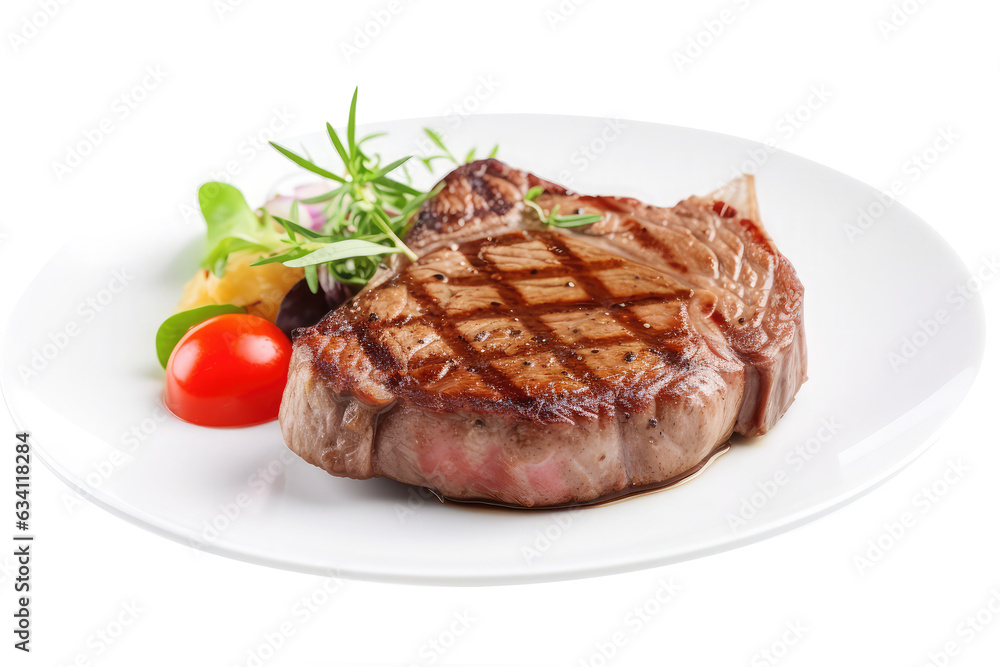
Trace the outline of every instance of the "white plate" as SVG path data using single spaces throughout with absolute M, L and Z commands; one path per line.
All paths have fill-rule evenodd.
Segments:
M 844 231 L 878 196 L 875 190 L 819 165 L 742 139 L 669 126 L 573 117 L 503 115 L 470 117 L 457 128 L 441 127 L 456 150 L 501 143 L 500 158 L 587 193 L 631 195 L 662 206 L 713 189 L 740 167 L 757 170 L 760 206 L 766 226 L 805 284 L 810 378 L 777 428 L 752 443 L 740 443 L 689 484 L 615 504 L 577 511 L 516 511 L 438 503 L 390 480 L 357 481 L 334 478 L 289 454 L 275 423 L 247 429 L 203 429 L 169 418 L 160 406 L 162 375 L 154 354 L 153 335 L 197 264 L 199 224 L 168 228 L 139 225 L 132 216 L 106 222 L 110 233 L 66 247 L 29 288 L 8 326 L 2 349 L 3 390 L 17 424 L 32 431 L 36 454 L 70 485 L 119 515 L 164 535 L 219 554 L 294 570 L 387 581 L 457 584 L 489 584 L 565 579 L 665 564 L 725 550 L 785 531 L 834 510 L 884 481 L 920 454 L 969 388 L 981 357 L 984 339 L 981 303 L 959 296 L 968 276 L 961 262 L 933 230 L 900 205 L 890 205 L 853 243 Z M 422 119 L 364 128 L 391 132 L 376 145 L 388 157 L 420 151 Z M 314 157 L 327 154 L 324 141 L 304 139 Z M 266 194 L 239 182 L 254 205 Z

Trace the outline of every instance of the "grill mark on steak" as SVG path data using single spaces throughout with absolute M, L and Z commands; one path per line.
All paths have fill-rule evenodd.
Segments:
M 489 214 L 493 214 L 499 216 L 505 215 L 513 206 L 513 202 L 503 197 L 496 187 L 492 185 L 480 174 L 472 173 L 469 178 L 468 181 L 474 193 L 482 197 L 486 203 L 486 207 L 473 209 L 475 217 L 483 217 Z
M 504 350 L 486 351 L 476 349 L 450 322 L 450 318 L 468 320 L 483 313 L 505 317 L 516 322 L 530 335 L 531 340 L 571 371 L 573 377 L 586 381 L 598 404 L 613 405 L 622 409 L 635 410 L 637 405 L 634 399 L 599 375 L 588 364 L 584 351 L 594 346 L 605 348 L 636 342 L 642 343 L 646 351 L 683 371 L 689 362 L 683 357 L 683 345 L 670 346 L 671 332 L 651 328 L 631 310 L 633 306 L 649 304 L 662 305 L 664 301 L 691 298 L 691 289 L 682 288 L 669 295 L 634 292 L 627 297 L 614 296 L 595 274 L 603 270 L 626 266 L 626 260 L 621 258 L 593 261 L 583 259 L 566 243 L 560 232 L 552 230 L 529 230 L 464 244 L 455 249 L 476 271 L 472 274 L 449 278 L 446 283 L 456 287 L 493 286 L 505 303 L 448 315 L 422 285 L 407 271 L 403 280 L 419 302 L 433 303 L 433 311 L 417 319 L 403 318 L 390 324 L 414 323 L 441 324 L 448 330 L 447 341 L 452 347 L 452 356 L 420 359 L 415 367 L 447 363 L 461 365 L 479 374 L 490 387 L 502 395 L 508 394 L 518 384 L 510 376 L 496 369 L 491 363 L 511 357 Z M 617 337 L 594 339 L 583 337 L 573 347 L 565 342 L 559 332 L 544 322 L 543 317 L 561 312 L 571 312 L 574 305 L 603 311 L 625 332 Z M 546 271 L 531 269 L 501 269 L 483 255 L 486 246 L 541 239 L 559 257 L 560 267 Z M 581 287 L 585 294 L 576 302 L 529 303 L 515 287 L 520 279 L 557 276 Z M 521 390 L 513 401 L 540 419 L 549 414 L 557 420 L 564 419 L 564 412 L 541 408 Z M 635 360 L 635 352 L 625 352 L 622 359 L 629 363 Z
M 371 335 L 371 331 L 381 328 L 376 324 L 377 320 L 370 320 L 366 323 L 358 322 L 354 323 L 351 328 L 352 332 L 357 338 L 363 349 L 376 368 L 387 373 L 395 373 L 403 369 L 399 360 L 383 345 Z
M 641 246 L 656 252 L 672 269 L 683 274 L 689 272 L 688 266 L 676 260 L 672 249 L 658 239 L 654 237 L 644 224 L 643 225 L 633 218 L 629 217 L 624 219 L 624 225 L 627 231 L 632 233 Z
M 539 319 L 539 314 L 553 314 L 552 305 L 557 310 L 565 305 L 561 303 L 550 305 L 548 310 L 543 307 L 539 310 L 537 304 L 529 304 L 518 290 L 512 286 L 511 281 L 501 278 L 493 283 L 508 305 L 509 313 L 515 314 L 515 320 L 522 323 L 536 337 L 542 337 L 541 342 L 548 342 L 552 345 L 551 350 L 562 364 L 569 366 L 578 377 L 586 379 L 593 386 L 599 390 L 607 389 L 604 380 L 594 374 L 591 370 L 579 357 L 576 351 L 564 342 L 554 329 Z M 496 264 L 478 253 L 464 252 L 465 258 L 485 276 L 499 270 Z M 523 270 L 512 272 L 501 272 L 513 278 L 531 276 L 540 277 L 540 270 Z M 552 276 L 564 277 L 566 272 L 555 273 L 553 270 Z M 549 243 L 553 243 L 553 239 L 546 239 Z
M 492 366 L 471 363 L 472 355 L 476 353 L 475 349 L 456 326 L 444 310 L 428 292 L 423 284 L 415 280 L 409 272 L 403 272 L 403 281 L 406 286 L 427 310 L 431 311 L 437 325 L 447 332 L 447 341 L 453 352 L 462 352 L 462 358 L 468 367 L 472 367 L 488 386 L 502 395 L 510 397 L 515 403 L 522 404 L 527 402 L 528 397 L 521 389 L 511 382 L 507 376 L 497 371 Z M 456 359 L 450 363 L 462 363 Z
M 559 237 L 553 237 L 552 242 L 569 259 L 570 265 L 574 267 L 576 279 L 582 283 L 586 292 L 593 298 L 604 305 L 617 323 L 623 327 L 633 338 L 644 343 L 651 352 L 663 357 L 665 361 L 681 361 L 677 351 L 664 348 L 659 331 L 654 332 L 641 318 L 637 317 L 631 308 L 634 304 L 654 300 L 658 303 L 664 301 L 664 297 L 648 293 L 627 299 L 629 307 L 619 298 L 614 297 L 599 278 L 595 278 L 585 263 Z M 669 297 L 675 301 L 680 295 Z M 688 289 L 688 298 L 691 293 Z
M 462 315 L 471 319 L 483 317 L 505 315 L 511 313 L 510 304 L 501 304 L 497 306 L 490 305 L 462 311 Z M 538 310 L 544 314 L 558 313 L 562 310 L 569 311 L 584 305 L 592 305 L 594 301 L 585 298 L 575 301 L 566 301 L 554 304 L 552 310 Z M 436 315 L 425 314 L 413 317 L 403 317 L 386 323 L 412 323 L 431 324 L 437 322 Z M 628 299 L 629 305 L 634 306 L 650 305 L 660 303 L 664 300 L 662 296 L 652 296 L 639 299 Z M 492 282 L 486 281 L 478 283 L 472 282 L 456 281 L 455 284 L 464 286 L 469 285 L 497 285 Z M 611 297 L 607 302 L 608 305 L 616 304 L 623 299 Z M 547 276 L 536 276 L 545 277 L 566 276 L 562 272 Z
M 619 346 L 636 340 L 635 336 L 630 333 L 623 335 L 597 339 L 586 337 L 578 338 L 576 348 L 566 347 L 575 360 L 580 356 L 585 360 L 585 352 L 591 350 L 594 346 L 607 347 Z M 675 350 L 669 350 L 664 347 L 661 340 L 654 344 L 650 344 L 647 351 L 660 356 L 671 363 L 675 363 L 682 366 L 688 362 Z M 476 361 L 481 362 L 490 362 L 508 358 L 510 355 L 503 350 L 476 350 Z M 459 363 L 453 355 L 447 356 L 430 356 L 422 358 L 418 363 L 409 367 L 416 368 L 445 363 Z M 659 334 L 667 339 L 671 337 L 670 331 Z M 549 340 L 557 340 L 555 336 Z
M 683 372 L 689 365 L 682 352 L 691 342 L 683 337 L 691 334 L 649 327 L 631 308 L 690 298 L 692 291 L 686 287 L 656 292 L 630 291 L 627 297 L 613 295 L 598 276 L 602 270 L 631 267 L 630 260 L 621 257 L 593 260 L 580 257 L 561 230 L 545 229 L 517 232 L 468 242 L 453 249 L 475 271 L 447 278 L 436 272 L 428 283 L 417 280 L 411 270 L 404 270 L 386 285 L 403 284 L 425 312 L 415 317 L 406 313 L 392 319 L 358 315 L 350 328 L 374 366 L 385 374 L 383 381 L 392 391 L 420 400 L 425 390 L 406 373 L 437 365 L 455 368 L 462 367 L 475 374 L 502 399 L 498 403 L 527 418 L 547 422 L 566 422 L 567 412 L 593 416 L 605 407 L 635 412 L 649 399 L 640 392 L 634 393 L 612 384 L 589 363 L 587 349 L 607 349 L 639 342 L 643 348 L 631 351 L 625 348 L 615 362 L 629 364 L 636 361 L 636 353 L 643 350 Z M 585 382 L 587 391 L 577 404 L 564 404 L 569 394 L 557 381 L 546 395 L 529 395 L 510 374 L 494 364 L 512 358 L 505 350 L 478 350 L 453 322 L 473 320 L 484 314 L 517 323 L 531 344 L 520 356 L 536 353 L 549 355 L 569 372 L 569 378 Z M 398 360 L 379 339 L 389 328 L 423 324 L 437 329 L 450 354 Z M 559 260 L 559 267 L 548 270 L 502 268 L 485 256 L 490 248 L 538 240 Z M 597 338 L 584 335 L 569 345 L 562 334 L 543 320 L 547 315 L 600 312 L 609 317 L 608 323 L 622 328 L 622 334 Z M 492 286 L 502 298 L 500 305 L 448 313 L 426 287 L 435 281 L 456 288 Z M 525 279 L 535 280 L 554 275 L 581 290 L 581 297 L 571 301 L 529 302 L 516 287 Z M 453 402 L 434 397 L 434 404 L 444 409 Z M 636 372 L 649 371 L 648 364 L 638 363 Z M 525 367 L 535 363 L 525 358 Z

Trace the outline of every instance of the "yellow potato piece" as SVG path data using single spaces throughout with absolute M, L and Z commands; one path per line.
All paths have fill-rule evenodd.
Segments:
M 215 304 L 230 304 L 247 307 L 248 312 L 274 322 L 282 299 L 295 284 L 304 277 L 304 269 L 287 267 L 279 262 L 255 267 L 249 265 L 260 257 L 260 253 L 236 252 L 228 257 L 225 274 L 220 278 L 206 270 L 201 270 L 185 284 L 178 307 L 179 311 Z

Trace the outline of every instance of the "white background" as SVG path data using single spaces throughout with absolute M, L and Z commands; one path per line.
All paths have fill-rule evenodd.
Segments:
M 280 114 L 294 117 L 278 135 L 289 137 L 342 123 L 354 85 L 361 85 L 364 121 L 464 112 L 534 112 L 610 116 L 696 127 L 765 140 L 883 188 L 905 173 L 907 161 L 949 126 L 959 139 L 909 187 L 901 201 L 931 223 L 973 268 L 1000 248 L 996 179 L 1000 5 L 989 2 L 722 0 L 707 3 L 573 2 L 364 1 L 348 3 L 189 0 L 167 3 L 6 1 L 2 14 L 3 130 L 0 305 L 5 314 L 67 229 L 79 227 L 100 235 L 102 216 L 131 216 L 136 227 L 181 223 L 179 204 L 191 201 L 196 186 L 236 159 L 234 179 L 286 171 L 280 157 L 267 150 L 249 159 L 245 143 Z M 301 624 L 293 605 L 315 593 L 324 580 L 207 555 L 143 531 L 89 504 L 74 504 L 66 488 L 39 464 L 34 474 L 34 650 L 30 656 L 10 649 L 11 555 L 2 554 L 4 664 L 243 665 L 286 620 L 295 630 L 265 665 L 343 664 L 512 664 L 897 665 L 949 664 L 992 665 L 1000 653 L 1000 614 L 984 611 L 978 631 L 966 619 L 1000 598 L 995 385 L 989 379 L 1000 371 L 995 347 L 989 347 L 977 385 L 929 453 L 886 485 L 831 517 L 757 545 L 667 568 L 572 582 L 488 588 L 444 588 L 347 582 Z M 855 559 L 908 510 L 918 519 L 871 567 L 860 572 Z M 107 116 L 114 125 L 83 163 L 60 178 L 54 166 Z M 926 512 L 915 511 L 914 495 L 940 478 L 954 461 L 972 469 Z M 628 615 L 671 579 L 682 590 L 639 625 Z M 143 82 L 147 67 L 163 72 L 124 119 L 114 101 Z M 124 604 L 138 607 L 137 617 L 109 647 L 95 634 L 123 614 Z M 392 16 L 359 53 L 344 54 L 372 15 Z M 988 283 L 983 293 L 991 329 L 997 324 L 999 289 Z M 620 630 L 627 641 L 606 661 L 599 648 Z M 13 502 L 13 493 L 0 481 L 0 509 Z M 4 414 L 1 437 L 12 442 L 14 427 Z M 802 123 L 790 133 L 786 114 L 798 111 Z M 429 646 L 435 638 L 452 646 L 438 655 Z M 13 476 L 5 454 L 2 480 Z M 953 658 L 941 654 L 953 640 Z

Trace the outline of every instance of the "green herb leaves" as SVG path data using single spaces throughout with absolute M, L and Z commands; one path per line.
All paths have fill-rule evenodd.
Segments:
M 558 214 L 559 208 L 558 203 L 548 214 L 533 200 L 545 191 L 541 186 L 534 186 L 527 191 L 523 198 L 525 204 L 534 210 L 540 221 L 545 224 L 557 227 L 568 228 L 592 224 L 601 220 L 603 216 L 595 214 L 580 214 L 564 216 Z
M 266 253 L 279 246 L 280 234 L 269 224 L 258 217 L 248 205 L 240 191 L 231 185 L 219 182 L 209 182 L 200 187 L 198 197 L 202 213 L 207 225 L 207 251 L 201 265 L 218 276 L 223 275 L 229 254 L 239 250 L 258 250 Z
M 397 248 L 388 248 L 384 245 L 360 239 L 347 239 L 340 241 L 333 242 L 297 259 L 285 261 L 285 265 L 291 267 L 302 267 L 350 258 L 366 257 L 403 252 Z
M 376 258 L 384 255 L 402 253 L 414 261 L 417 257 L 401 240 L 412 217 L 427 198 L 436 192 L 424 193 L 389 176 L 411 158 L 404 157 L 383 165 L 379 155 L 366 153 L 362 147 L 373 135 L 357 140 L 356 133 L 357 89 L 350 108 L 345 141 L 328 122 L 326 127 L 331 143 L 343 164 L 344 176 L 338 175 L 285 148 L 272 143 L 277 150 L 296 164 L 340 185 L 323 194 L 303 201 L 309 204 L 323 203 L 326 221 L 320 231 L 302 228 L 296 220 L 274 219 L 286 229 L 287 237 L 281 241 L 291 247 L 283 252 L 273 253 L 255 264 L 280 261 L 291 267 L 305 267 L 310 286 L 315 292 L 318 287 L 315 276 L 317 266 L 326 264 L 333 277 L 348 284 L 365 284 L 379 267 Z
M 327 122 L 327 135 L 342 164 L 342 171 L 319 166 L 309 158 L 272 142 L 273 147 L 296 165 L 331 182 L 329 191 L 301 200 L 301 204 L 318 205 L 322 212 L 322 227 L 315 229 L 298 224 L 298 201 L 293 206 L 289 220 L 252 210 L 237 189 L 224 183 L 207 183 L 199 190 L 199 200 L 208 228 L 208 250 L 202 264 L 218 276 L 223 275 L 229 254 L 238 251 L 255 251 L 265 255 L 253 265 L 281 262 L 291 267 L 304 267 L 307 281 L 314 292 L 318 290 L 318 266 L 325 265 L 334 279 L 349 285 L 363 285 L 373 276 L 385 255 L 403 254 L 413 261 L 417 256 L 401 241 L 413 217 L 426 200 L 438 193 L 439 189 L 424 192 L 410 185 L 406 169 L 409 156 L 383 164 L 380 154 L 366 152 L 365 144 L 380 134 L 358 138 L 356 125 L 358 94 L 357 88 L 351 102 L 346 131 L 342 136 Z M 424 130 L 442 154 L 420 158 L 429 169 L 435 159 L 448 159 L 457 165 L 461 163 L 445 145 L 442 136 L 430 129 Z M 465 155 L 465 163 L 476 158 L 474 149 Z M 398 170 L 405 174 L 400 178 L 392 178 Z M 489 156 L 497 153 L 496 145 Z
M 465 156 L 463 160 L 459 161 L 446 146 L 440 134 L 429 128 L 424 128 L 424 132 L 428 136 L 435 146 L 441 150 L 443 154 L 429 156 L 420 158 L 421 162 L 430 170 L 432 169 L 433 160 L 446 159 L 458 166 L 475 160 L 476 148 L 472 148 Z M 487 157 L 492 158 L 496 156 L 499 149 L 499 145 L 494 145 Z
M 209 305 L 180 312 L 166 319 L 159 328 L 156 335 L 156 348 L 158 359 L 162 367 L 166 368 L 170 355 L 175 347 L 190 328 L 202 322 L 218 315 L 233 313 L 243 313 L 247 312 L 244 307 L 226 304 L 224 305 Z
M 523 198 L 526 202 L 532 202 L 539 195 L 544 192 L 544 188 L 540 186 L 535 186 L 526 191 Z

